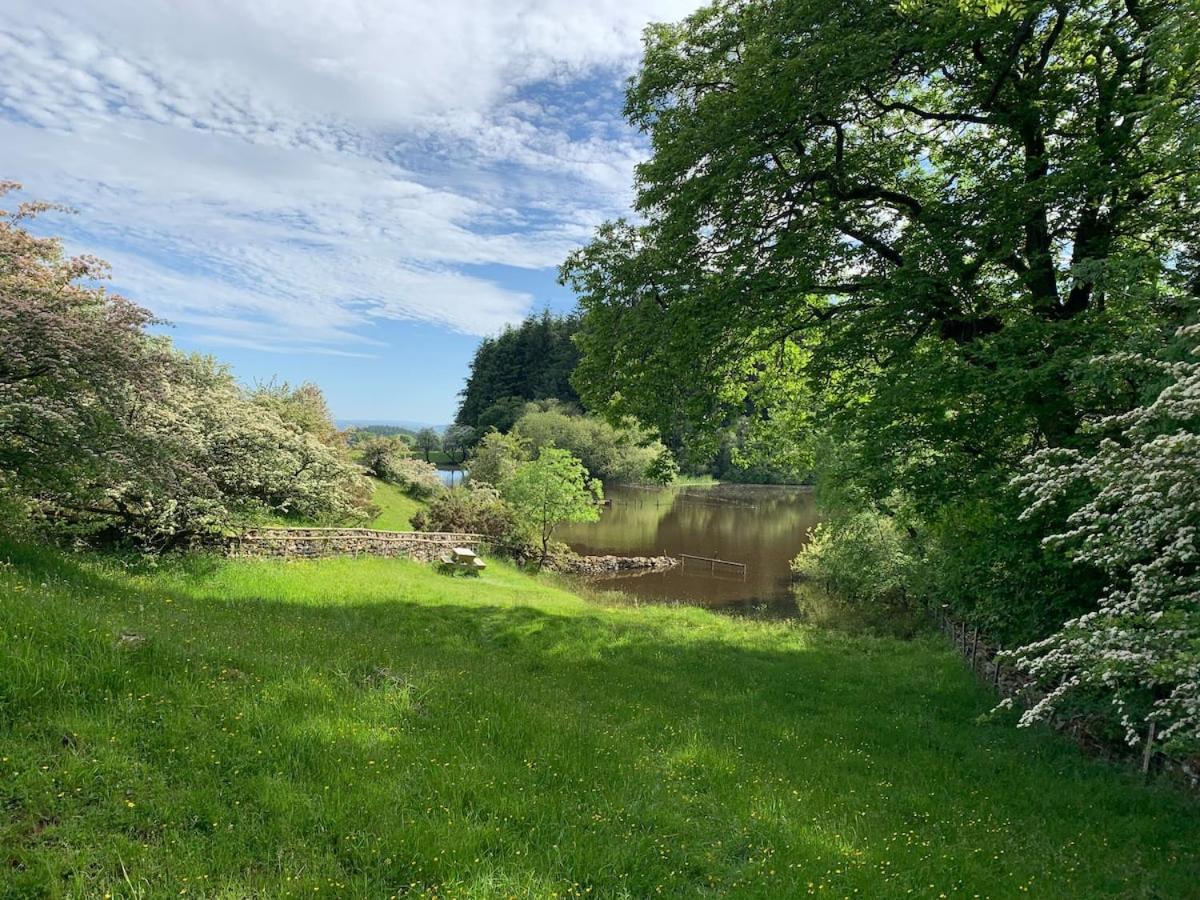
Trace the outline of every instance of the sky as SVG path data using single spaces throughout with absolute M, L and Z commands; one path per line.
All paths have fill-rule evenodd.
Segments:
M 694 0 L 304 0 L 5 0 L 0 5 L 0 178 L 22 182 L 25 198 L 67 203 L 75 212 L 41 219 L 35 230 L 62 235 L 70 251 L 99 255 L 113 266 L 112 287 L 160 315 L 178 347 L 222 358 L 245 383 L 273 379 L 321 384 L 337 419 L 445 423 L 453 417 L 468 362 L 479 340 L 543 307 L 566 312 L 575 299 L 555 282 L 557 265 L 604 220 L 629 213 L 634 165 L 647 154 L 646 140 L 620 118 L 623 85 L 638 63 L 641 31 L 648 22 L 678 20 L 698 5 Z

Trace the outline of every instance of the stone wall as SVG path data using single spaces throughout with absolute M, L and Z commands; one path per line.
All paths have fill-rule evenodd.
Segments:
M 221 541 L 218 547 L 229 556 L 255 557 L 313 558 L 343 555 L 365 555 L 408 558 L 424 562 L 434 561 L 453 547 L 465 546 L 477 551 L 497 549 L 485 535 L 459 533 L 397 532 L 357 528 L 296 528 L 271 527 L 252 529 Z M 642 571 L 662 571 L 676 566 L 679 561 L 672 557 L 581 556 L 573 555 L 551 559 L 548 567 L 563 573 L 587 576 L 599 576 Z
M 550 560 L 549 566 L 556 571 L 568 574 L 587 576 L 602 576 L 651 571 L 663 571 L 674 567 L 679 564 L 676 558 L 668 556 L 644 557 L 608 556 L 591 556 L 571 555 Z
M 365 528 L 256 528 L 221 541 L 221 549 L 230 556 L 309 558 L 345 555 L 365 555 L 408 558 L 424 562 L 432 561 L 454 547 L 465 546 L 478 551 L 486 542 L 485 536 L 474 534 L 379 531 Z

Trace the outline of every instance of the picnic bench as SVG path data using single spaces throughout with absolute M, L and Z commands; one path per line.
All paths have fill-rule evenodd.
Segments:
M 439 557 L 439 568 L 450 574 L 460 572 L 470 575 L 478 575 L 486 566 L 483 560 L 478 557 L 476 553 L 469 548 L 463 547 L 454 547 L 446 554 Z

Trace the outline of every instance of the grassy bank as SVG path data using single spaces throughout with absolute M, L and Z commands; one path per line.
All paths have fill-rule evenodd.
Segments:
M 1200 808 L 1164 786 L 1144 788 L 1131 773 L 1088 759 L 1055 735 L 975 722 L 990 701 L 940 641 L 852 638 L 785 625 L 727 619 L 690 609 L 607 609 L 495 562 L 479 580 L 446 578 L 412 562 L 362 559 L 286 563 L 200 559 L 129 568 L 27 548 L 0 548 L 0 896 L 400 896 L 475 897 L 916 896 L 1195 897 Z
M 397 531 L 407 531 L 412 529 L 411 517 L 422 508 L 422 503 L 407 495 L 395 485 L 372 478 L 373 490 L 372 501 L 381 511 L 372 521 L 369 527 L 382 530 Z

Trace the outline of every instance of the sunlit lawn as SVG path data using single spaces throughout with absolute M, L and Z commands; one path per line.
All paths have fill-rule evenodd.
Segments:
M 372 478 L 373 490 L 372 503 L 381 510 L 370 524 L 371 528 L 394 531 L 407 531 L 412 529 L 411 518 L 423 506 L 420 502 L 410 497 L 395 485 Z
M 405 561 L 233 562 L 202 559 L 134 570 L 9 548 L 0 575 L 0 896 L 266 896 L 915 897 L 1195 897 L 1199 883 L 1200 805 L 1163 785 L 1143 787 L 1131 772 L 1088 759 L 1056 736 L 976 721 L 990 701 L 938 639 L 853 638 L 781 624 L 735 621 L 691 609 L 604 609 L 493 561 L 481 579 L 449 578 Z

